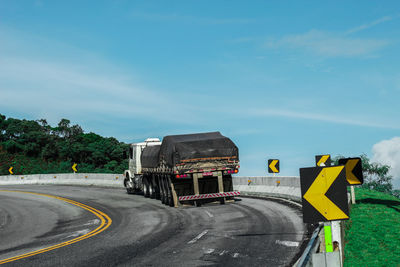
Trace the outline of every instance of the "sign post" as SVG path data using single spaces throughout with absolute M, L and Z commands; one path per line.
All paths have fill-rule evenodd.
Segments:
M 362 163 L 361 158 L 357 157 L 355 158 L 344 158 L 339 160 L 339 165 L 344 165 L 346 169 L 346 177 L 347 185 L 349 185 L 351 190 L 351 200 L 352 204 L 355 204 L 355 196 L 354 185 L 359 185 L 363 184 L 363 180 Z

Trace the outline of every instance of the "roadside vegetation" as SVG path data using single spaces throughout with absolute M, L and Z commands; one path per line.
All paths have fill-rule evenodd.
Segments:
M 369 158 L 364 154 L 360 156 L 362 162 L 362 166 L 364 181 L 363 185 L 361 185 L 361 188 L 368 189 L 392 195 L 400 199 L 400 189 L 394 189 L 392 183 L 393 177 L 389 175 L 390 166 L 386 165 L 383 165 L 379 163 L 371 162 Z M 342 156 L 338 156 L 333 158 L 334 165 L 338 165 L 338 160 L 345 157 Z
M 391 195 L 373 190 L 362 188 L 355 188 L 356 200 L 356 204 L 352 206 L 350 213 L 350 220 L 346 221 L 345 242 L 345 259 L 344 266 L 400 266 L 400 206 L 400 200 Z
M 76 163 L 79 172 L 98 173 L 121 173 L 126 169 L 128 165 L 126 153 L 128 148 L 128 145 L 112 137 L 106 138 L 94 133 L 85 133 L 79 125 L 71 125 L 69 120 L 65 119 L 61 119 L 57 126 L 53 127 L 47 123 L 46 119 L 36 120 L 21 120 L 12 118 L 8 118 L 0 114 L 0 175 L 5 175 L 9 174 L 9 169 L 12 165 L 14 174 L 64 173 L 68 173 L 72 172 L 71 166 Z
M 388 174 L 390 169 L 389 166 L 371 162 L 366 155 L 361 155 L 363 173 L 364 181 L 363 185 L 355 187 L 356 204 L 351 206 L 350 214 L 350 218 L 345 225 L 345 242 L 344 253 L 345 259 L 344 266 L 400 266 L 400 239 L 399 235 L 400 231 L 400 191 L 393 188 L 392 181 L 393 177 Z M 342 156 L 334 158 L 335 166 Z

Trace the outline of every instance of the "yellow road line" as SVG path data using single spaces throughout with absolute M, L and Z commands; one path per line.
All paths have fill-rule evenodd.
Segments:
M 60 200 L 71 204 L 79 207 L 88 211 L 92 213 L 100 219 L 101 223 L 99 227 L 88 233 L 76 238 L 51 246 L 31 252 L 23 254 L 2 260 L 0 260 L 0 264 L 8 263 L 14 261 L 32 256 L 39 254 L 72 244 L 88 238 L 96 235 L 104 231 L 111 225 L 112 221 L 110 217 L 106 214 L 94 208 L 78 202 L 65 198 L 52 195 L 45 194 L 32 192 L 11 190 L 0 190 L 0 192 L 7 192 L 22 193 L 43 196 Z

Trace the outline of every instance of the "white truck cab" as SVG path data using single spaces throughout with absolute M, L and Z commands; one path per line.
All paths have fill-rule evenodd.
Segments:
M 136 175 L 140 175 L 142 174 L 141 155 L 142 152 L 145 147 L 148 146 L 161 145 L 161 142 L 159 138 L 147 138 L 144 142 L 134 143 L 133 142 L 130 146 L 129 153 L 129 172 L 130 170 L 132 176 Z

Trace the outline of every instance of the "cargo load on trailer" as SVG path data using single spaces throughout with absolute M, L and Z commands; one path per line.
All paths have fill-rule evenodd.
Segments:
M 239 168 L 239 158 L 237 146 L 228 138 L 217 132 L 203 133 L 180 135 L 172 135 L 164 137 L 162 142 L 156 138 L 148 138 L 145 142 L 132 144 L 130 148 L 129 170 L 125 171 L 125 179 L 124 183 L 128 193 L 143 191 L 145 197 L 159 198 L 165 204 L 177 206 L 183 202 L 190 201 L 197 205 L 206 200 L 220 200 L 222 204 L 226 200 L 240 194 L 232 190 L 232 174 L 237 173 Z

